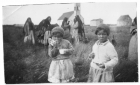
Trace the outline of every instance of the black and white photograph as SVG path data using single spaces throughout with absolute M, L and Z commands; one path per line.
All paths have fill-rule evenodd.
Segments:
M 137 5 L 138 5 L 136 1 L 130 2 L 92 2 L 69 2 L 55 2 L 51 3 L 46 1 L 45 3 L 39 3 L 34 4 L 34 2 L 27 4 L 14 4 L 2 5 L 2 38 L 1 42 L 3 43 L 2 53 L 3 53 L 3 70 L 2 70 L 5 84 L 25 84 L 64 83 L 114 83 L 123 83 L 132 82 L 139 83 L 138 60 L 138 50 L 137 19 Z

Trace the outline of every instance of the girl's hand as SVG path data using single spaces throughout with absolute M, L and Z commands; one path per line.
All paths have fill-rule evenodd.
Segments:
M 94 53 L 90 53 L 88 57 L 89 60 L 93 59 L 95 55 Z
M 105 68 L 105 65 L 103 64 L 99 64 L 97 65 L 101 68 Z
M 54 47 L 51 51 L 51 54 L 53 58 L 57 58 L 56 57 L 59 53 L 59 49 L 55 48 Z
M 65 49 L 64 52 L 64 54 L 70 54 L 71 50 L 69 49 Z
M 57 42 L 55 40 L 51 39 L 49 41 L 50 45 L 55 46 L 57 45 Z

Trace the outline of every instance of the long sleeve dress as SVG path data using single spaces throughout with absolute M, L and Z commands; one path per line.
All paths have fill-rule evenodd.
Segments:
M 52 61 L 50 65 L 48 76 L 48 81 L 52 82 L 53 83 L 68 82 L 70 82 L 68 81 L 74 78 L 74 76 L 73 65 L 70 59 L 70 54 L 71 54 L 72 54 L 73 50 L 74 50 L 71 44 L 68 40 L 62 39 L 61 43 L 60 44 L 57 49 L 69 49 L 69 52 L 71 53 L 67 55 L 63 54 L 61 54 L 57 52 L 58 53 L 57 55 L 52 52 L 53 50 L 54 49 L 55 49 L 53 46 L 49 45 L 49 56 L 52 57 Z M 55 54 L 55 58 L 54 56 Z
M 96 41 L 94 45 L 93 44 L 92 53 L 96 54 L 95 55 L 94 59 L 92 59 L 90 66 L 90 68 L 88 82 L 113 82 L 114 80 L 113 72 L 113 68 L 118 62 L 118 55 L 114 47 L 108 39 L 105 43 L 99 43 L 99 41 Z M 104 64 L 105 66 L 105 68 L 100 68 L 97 64 L 97 63 L 100 64 Z
M 72 33 L 72 38 L 74 38 L 74 43 L 75 45 L 79 43 L 78 28 L 78 21 L 72 25 L 72 31 L 71 35 Z

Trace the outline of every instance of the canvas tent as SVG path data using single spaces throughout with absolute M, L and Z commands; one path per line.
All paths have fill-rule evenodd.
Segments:
M 130 16 L 128 15 L 122 15 L 122 17 L 121 15 L 117 21 L 117 26 L 131 26 L 132 24 L 132 20 Z
M 90 21 L 90 26 L 100 26 L 98 25 L 103 24 L 103 20 L 99 18 L 100 19 L 94 19 Z

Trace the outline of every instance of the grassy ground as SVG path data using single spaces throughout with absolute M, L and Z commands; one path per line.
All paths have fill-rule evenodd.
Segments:
M 3 26 L 4 50 L 4 63 L 5 79 L 5 83 L 9 84 L 22 83 L 48 83 L 47 78 L 47 74 L 51 60 L 47 54 L 46 51 L 48 50 L 42 45 L 38 44 L 34 45 L 26 44 L 23 43 L 23 35 L 21 27 L 7 26 Z M 114 35 L 117 43 L 117 46 L 115 47 L 118 53 L 119 57 L 119 62 L 114 69 L 114 74 L 116 83 L 117 82 L 137 82 L 138 80 L 137 67 L 127 59 L 128 53 L 128 46 L 130 38 L 131 37 L 129 33 L 129 27 L 118 27 L 116 31 L 116 27 L 111 27 L 111 34 L 109 38 L 111 40 L 113 35 Z M 85 44 L 86 43 L 81 43 L 75 47 L 75 51 L 72 56 L 71 59 L 74 65 L 75 75 L 76 78 L 80 78 L 81 79 L 77 82 L 86 82 L 87 78 L 86 76 L 88 75 L 90 61 L 87 59 L 87 55 L 91 52 L 91 48 L 94 43 L 97 39 L 96 35 L 94 34 L 95 28 L 96 27 L 89 27 L 87 26 L 85 30 L 87 38 L 89 39 L 89 42 Z

